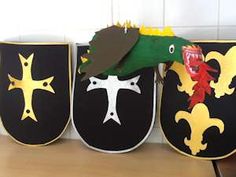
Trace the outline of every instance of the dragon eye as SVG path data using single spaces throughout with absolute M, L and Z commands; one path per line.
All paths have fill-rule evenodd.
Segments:
M 175 50 L 175 48 L 174 44 L 173 44 L 169 46 L 169 53 L 173 54 Z

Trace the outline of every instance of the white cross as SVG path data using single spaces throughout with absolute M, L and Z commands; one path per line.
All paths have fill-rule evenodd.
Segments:
M 140 77 L 140 76 L 127 80 L 122 80 L 124 81 L 119 80 L 117 76 L 108 76 L 108 78 L 104 80 L 93 77 L 90 78 L 90 83 L 87 88 L 87 92 L 88 92 L 95 89 L 106 89 L 108 100 L 108 107 L 106 115 L 103 121 L 103 123 L 107 122 L 108 120 L 112 119 L 118 123 L 120 126 L 121 124 L 121 123 L 116 110 L 116 104 L 118 91 L 121 89 L 126 89 L 131 90 L 139 94 L 141 94 L 141 91 L 137 83 Z

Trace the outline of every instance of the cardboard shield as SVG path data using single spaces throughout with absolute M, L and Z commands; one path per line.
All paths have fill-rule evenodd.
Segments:
M 64 131 L 69 121 L 70 105 L 70 89 L 71 81 L 70 50 L 69 45 L 61 43 L 55 44 L 45 43 L 1 43 L 0 46 L 1 61 L 0 70 L 0 108 L 2 123 L 5 129 L 14 140 L 22 144 L 31 145 L 45 145 L 50 143 L 59 138 Z
M 75 128 L 85 144 L 89 147 L 96 150 L 104 152 L 117 153 L 126 152 L 134 149 L 143 143 L 150 133 L 154 123 L 156 107 L 155 105 L 156 101 L 156 90 L 155 75 L 153 69 L 145 69 L 135 73 L 126 77 L 109 76 L 99 75 L 95 77 L 91 77 L 88 79 L 81 82 L 82 77 L 79 73 L 78 70 L 80 63 L 80 56 L 84 54 L 88 48 L 88 46 L 78 46 L 78 62 L 75 74 L 75 79 L 73 93 L 73 113 L 72 120 Z
M 235 88 L 236 84 L 235 75 L 236 77 L 236 42 L 224 41 L 200 41 L 196 43 L 202 47 L 205 60 L 209 65 L 218 70 L 218 73 L 210 73 L 216 79 L 210 83 L 211 89 L 211 95 L 206 95 L 205 102 L 196 104 L 192 109 L 188 109 L 189 104 L 188 99 L 193 93 L 193 87 L 196 83 L 190 79 L 182 64 L 174 63 L 166 75 L 163 90 L 161 105 L 161 116 L 160 120 L 162 129 L 166 138 L 170 145 L 183 154 L 193 157 L 204 159 L 218 159 L 226 157 L 235 152 L 236 124 L 235 114 L 236 96 Z

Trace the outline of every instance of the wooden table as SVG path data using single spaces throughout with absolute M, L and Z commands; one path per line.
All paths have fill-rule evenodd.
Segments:
M 231 156 L 221 160 L 215 161 L 217 170 L 219 174 L 220 177 L 236 177 L 236 154 L 235 154 L 231 155 Z
M 17 144 L 7 137 L 3 136 L 0 136 L 0 177 L 71 177 L 215 177 L 214 170 L 211 161 L 196 160 L 179 154 L 172 150 L 169 146 L 160 144 L 145 144 L 133 152 L 122 154 L 107 154 L 93 151 L 84 146 L 79 140 L 61 140 L 45 147 L 28 147 Z

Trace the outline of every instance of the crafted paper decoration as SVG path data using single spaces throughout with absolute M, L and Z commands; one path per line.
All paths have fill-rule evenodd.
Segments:
M 95 75 L 101 74 L 105 75 L 126 76 L 143 68 L 155 67 L 161 63 L 172 63 L 175 61 L 184 64 L 185 67 L 192 80 L 197 82 L 194 86 L 194 93 L 189 98 L 189 110 L 195 105 L 204 101 L 206 93 L 211 95 L 211 89 L 208 83 L 213 79 L 209 73 L 209 72 L 217 72 L 203 61 L 201 48 L 197 45 L 195 45 L 191 42 L 182 38 L 174 36 L 173 31 L 168 27 L 161 31 L 158 29 L 146 27 L 136 28 L 130 26 L 130 24 L 126 24 L 124 27 L 114 26 L 109 27 L 97 32 L 90 43 L 89 53 L 82 55 L 82 60 L 83 64 L 79 67 L 79 72 L 84 74 L 83 81 Z

